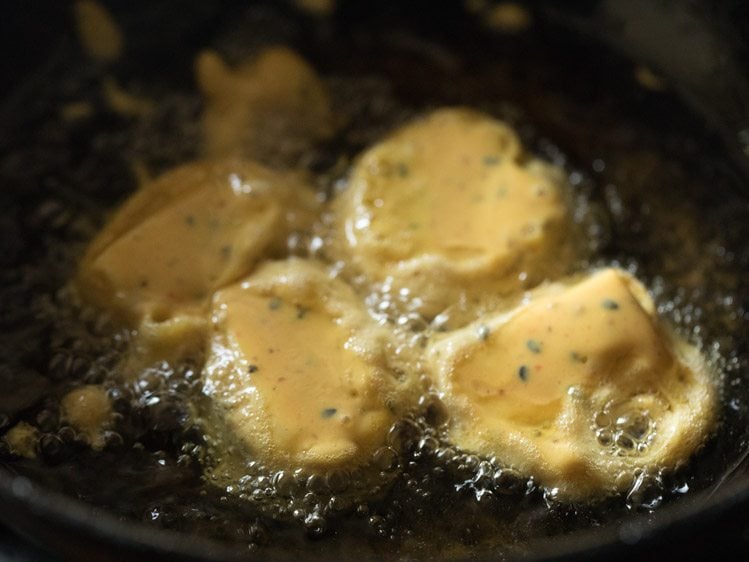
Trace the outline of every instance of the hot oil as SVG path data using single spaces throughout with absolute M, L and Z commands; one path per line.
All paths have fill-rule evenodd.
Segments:
M 221 444 L 205 439 L 199 364 L 155 363 L 127 383 L 117 371 L 132 335 L 78 302 L 65 287 L 85 244 L 117 200 L 136 186 L 137 168 L 155 174 L 199 154 L 199 102 L 192 87 L 176 82 L 130 84 L 157 102 L 154 112 L 135 117 L 113 114 L 98 94 L 101 76 L 72 52 L 67 54 L 75 71 L 50 70 L 49 82 L 60 90 L 41 91 L 34 125 L 23 134 L 3 163 L 3 176 L 19 193 L 13 204 L 19 218 L 3 217 L 3 229 L 26 240 L 3 275 L 3 367 L 14 382 L 33 381 L 25 396 L 4 404 L 3 432 L 22 419 L 40 429 L 37 460 L 22 460 L 3 451 L 3 463 L 56 489 L 148 524 L 239 543 L 252 551 L 321 554 L 344 549 L 352 554 L 461 557 L 498 548 L 507 553 L 522 551 L 524 541 L 600 525 L 667 504 L 685 492 L 709 488 L 747 445 L 745 379 L 747 356 L 743 308 L 748 296 L 740 281 L 747 271 L 745 205 L 709 196 L 711 187 L 729 193 L 732 186 L 706 140 L 680 125 L 682 114 L 669 95 L 643 91 L 631 78 L 631 65 L 614 59 L 602 61 L 581 47 L 545 48 L 530 35 L 510 40 L 485 37 L 481 58 L 474 54 L 475 38 L 462 47 L 404 28 L 399 42 L 386 40 L 391 28 L 374 29 L 330 36 L 320 32 L 305 54 L 323 73 L 344 126 L 333 140 L 291 162 L 271 159 L 273 165 L 301 165 L 318 173 L 320 193 L 329 198 L 346 185 L 346 169 L 360 151 L 409 118 L 441 105 L 466 104 L 512 122 L 534 152 L 567 170 L 577 221 L 588 235 L 594 258 L 579 264 L 579 269 L 615 264 L 634 272 L 654 293 L 659 311 L 682 336 L 700 346 L 722 378 L 722 420 L 715 437 L 690 465 L 672 475 L 654 469 L 623 475 L 630 485 L 626 495 L 588 505 L 568 505 L 500 461 L 456 450 L 443 436 L 449 414 L 425 381 L 417 410 L 391 428 L 387 442 L 362 469 L 315 474 L 301 469 L 273 470 L 251 459 L 237 482 L 220 488 L 202 476 L 221 454 Z M 363 296 L 375 320 L 397 331 L 393 353 L 418 372 L 410 357 L 437 332 L 450 328 L 457 315 L 422 316 L 419 297 L 384 283 Z M 92 451 L 84 436 L 60 420 L 59 399 L 69 389 L 82 383 L 105 385 L 116 412 L 102 451 Z M 642 412 L 611 403 L 589 420 L 601 446 L 627 456 L 642 452 L 658 429 Z M 264 26 L 267 43 L 299 41 L 299 24 L 266 6 L 248 11 L 248 22 L 281 22 Z M 248 53 L 257 47 L 243 28 L 230 25 L 215 36 L 226 53 Z M 325 256 L 326 240 L 294 236 L 289 243 L 289 254 Z M 78 119 L 57 111 L 61 104 L 83 99 L 93 107 L 95 119 Z M 594 81 L 602 91 L 595 95 L 581 85 Z

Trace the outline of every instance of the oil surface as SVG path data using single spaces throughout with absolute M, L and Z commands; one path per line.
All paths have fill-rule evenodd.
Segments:
M 37 460 L 23 460 L 1 449 L 0 462 L 8 468 L 129 519 L 240 544 L 251 552 L 359 553 L 363 555 L 459 558 L 493 551 L 522 552 L 527 541 L 617 521 L 635 512 L 648 512 L 719 481 L 723 472 L 747 447 L 747 325 L 747 207 L 711 142 L 669 93 L 643 89 L 634 78 L 634 66 L 550 31 L 541 21 L 521 35 L 492 34 L 468 18 L 443 31 L 421 29 L 416 21 L 375 18 L 364 27 L 353 13 L 315 21 L 280 7 L 263 4 L 220 16 L 213 32 L 173 61 L 174 70 L 161 75 L 132 61 L 108 67 L 90 64 L 71 41 L 39 77 L 23 86 L 30 102 L 14 114 L 11 99 L 5 109 L 8 126 L 1 134 L 4 213 L 0 221 L 2 243 L 0 373 L 8 391 L 0 401 L 0 432 L 23 420 L 40 429 Z M 685 337 L 702 348 L 722 377 L 722 421 L 716 435 L 694 461 L 676 474 L 650 474 L 636 480 L 627 495 L 593 505 L 565 505 L 496 461 L 458 452 L 444 441 L 440 426 L 446 413 L 427 391 L 414 418 L 398 422 L 390 432 L 388 447 L 374 454 L 372 474 L 272 472 L 257 464 L 235 490 L 220 489 L 201 477 L 215 452 L 206 443 L 200 423 L 201 382 L 197 365 L 153 364 L 134 383 L 122 384 L 114 368 L 130 337 L 93 311 L 81 306 L 65 287 L 84 248 L 115 204 L 137 186 L 137 173 L 154 174 L 196 157 L 200 149 L 197 121 L 201 104 L 189 77 L 193 54 L 209 45 L 235 60 L 278 42 L 294 47 L 322 73 L 345 125 L 329 143 L 291 159 L 287 152 L 267 150 L 270 165 L 307 167 L 318 175 L 320 192 L 330 195 L 344 186 L 352 158 L 398 124 L 438 106 L 460 104 L 478 108 L 513 124 L 534 153 L 566 169 L 575 196 L 577 218 L 587 231 L 595 256 L 587 266 L 618 264 L 636 274 L 654 292 L 660 313 Z M 59 398 L 80 383 L 105 384 L 117 414 L 102 451 L 92 451 L 82 435 L 60 421 Z M 411 296 L 383 288 L 368 298 L 369 306 L 381 311 L 380 321 L 400 325 L 408 346 L 450 319 L 437 317 L 430 326 L 415 312 Z M 132 93 L 154 101 L 153 110 L 127 116 L 111 108 L 101 84 L 112 73 Z M 604 441 L 641 428 L 643 421 L 603 412 L 596 419 Z M 324 240 L 290 240 L 290 254 L 318 253 Z

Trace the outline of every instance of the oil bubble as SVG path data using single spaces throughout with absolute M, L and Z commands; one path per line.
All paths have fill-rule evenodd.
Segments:
M 611 423 L 611 419 L 607 414 L 603 412 L 599 412 L 595 417 L 595 423 L 598 427 L 603 428 L 608 427 Z
M 429 436 L 425 436 L 419 440 L 417 451 L 420 456 L 425 456 L 430 457 L 434 455 L 439 448 L 439 443 L 436 438 Z
M 596 432 L 596 437 L 599 444 L 604 447 L 608 447 L 613 441 L 613 436 L 609 430 L 603 429 Z
M 629 450 L 627 451 L 634 449 L 635 445 L 634 440 L 630 436 L 625 433 L 620 432 L 616 434 L 615 441 L 616 445 L 622 449 Z
M 326 478 L 326 482 L 329 489 L 334 493 L 339 493 L 344 491 L 348 488 L 350 481 L 350 475 L 345 469 L 337 469 L 329 472 Z
M 391 471 L 398 467 L 398 454 L 392 447 L 381 447 L 375 451 L 372 458 L 374 465 L 382 471 Z
M 323 516 L 317 513 L 311 513 L 304 518 L 304 526 L 309 536 L 316 538 L 321 537 L 328 530 L 328 522 Z
M 314 494 L 324 494 L 328 489 L 326 479 L 320 475 L 314 474 L 309 476 L 306 482 L 306 486 L 307 490 Z
M 500 468 L 493 473 L 492 478 L 493 489 L 497 493 L 507 495 L 513 495 L 522 494 L 526 487 L 527 480 L 522 477 L 516 470 L 509 468 Z

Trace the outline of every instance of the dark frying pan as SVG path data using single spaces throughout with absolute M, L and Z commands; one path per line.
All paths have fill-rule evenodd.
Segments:
M 703 294 L 734 289 L 724 321 L 711 323 L 714 308 L 704 305 L 706 339 L 730 357 L 721 425 L 714 439 L 674 483 L 692 490 L 654 510 L 634 509 L 598 519 L 570 514 L 575 523 L 566 527 L 564 513 L 549 536 L 529 539 L 517 554 L 530 557 L 655 558 L 670 555 L 741 558 L 749 552 L 749 436 L 748 305 L 749 129 L 749 8 L 742 1 L 708 2 L 593 0 L 574 2 L 526 2 L 536 22 L 530 32 L 516 36 L 490 32 L 458 2 L 343 2 L 335 17 L 324 21 L 299 13 L 286 2 L 265 2 L 251 10 L 242 2 L 151 2 L 140 5 L 113 0 L 107 3 L 127 34 L 126 56 L 110 69 L 87 63 L 77 47 L 68 3 L 9 2 L 3 5 L 0 119 L 2 229 L 0 261 L 3 267 L 0 323 L 3 327 L 0 420 L 3 432 L 14 421 L 39 410 L 45 394 L 59 382 L 48 370 L 50 326 L 32 320 L 34 295 L 53 294 L 70 273 L 58 243 L 82 244 L 102 209 L 111 207 L 136 185 L 121 159 L 123 152 L 143 158 L 155 172 L 195 156 L 194 130 L 173 131 L 198 111 L 193 98 L 169 106 L 147 129 L 148 144 L 132 146 L 131 123 L 104 112 L 85 128 L 68 131 L 52 126 L 54 109 L 84 94 L 95 105 L 102 102 L 91 93 L 103 73 L 114 74 L 120 82 L 158 97 L 159 92 L 192 91 L 191 60 L 201 47 L 216 44 L 234 57 L 258 43 L 283 42 L 294 46 L 325 74 L 387 77 L 389 92 L 383 99 L 397 99 L 396 109 L 364 104 L 358 125 L 349 130 L 349 149 L 355 154 L 378 131 L 425 107 L 462 102 L 503 114 L 505 101 L 524 112 L 522 134 L 537 152 L 557 158 L 556 144 L 590 185 L 591 195 L 612 206 L 610 185 L 633 184 L 623 203 L 628 212 L 612 219 L 612 232 L 603 236 L 602 253 L 609 258 L 637 255 L 643 276 L 655 280 L 663 263 L 652 263 L 641 247 L 651 212 L 663 227 L 662 252 L 673 257 L 669 272 L 678 280 L 700 271 Z M 128 509 L 129 493 L 125 482 L 116 501 L 84 486 L 72 491 L 65 485 L 101 475 L 71 476 L 57 458 L 53 469 L 20 466 L 0 458 L 0 517 L 8 526 L 63 558 L 95 560 L 211 560 L 319 557 L 324 559 L 347 554 L 322 540 L 257 551 L 200 537 L 139 522 Z M 706 243 L 693 249 L 669 232 L 668 206 L 698 208 Z M 677 164 L 678 171 L 639 181 L 643 159 L 628 165 L 645 145 Z M 662 77 L 645 88 L 631 76 L 644 66 Z M 331 147 L 305 165 L 323 171 L 331 168 Z M 502 558 L 502 551 L 476 549 L 476 558 Z M 40 260 L 50 265 L 43 275 L 28 265 Z M 226 30 L 245 39 L 221 43 Z M 70 227 L 72 214 L 84 218 L 78 229 Z M 355 554 L 363 558 L 376 557 L 372 550 Z

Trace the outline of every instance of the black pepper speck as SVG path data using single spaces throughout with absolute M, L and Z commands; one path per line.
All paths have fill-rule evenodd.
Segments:
M 604 299 L 601 304 L 601 305 L 604 309 L 611 310 L 619 310 L 619 303 L 611 299 Z

